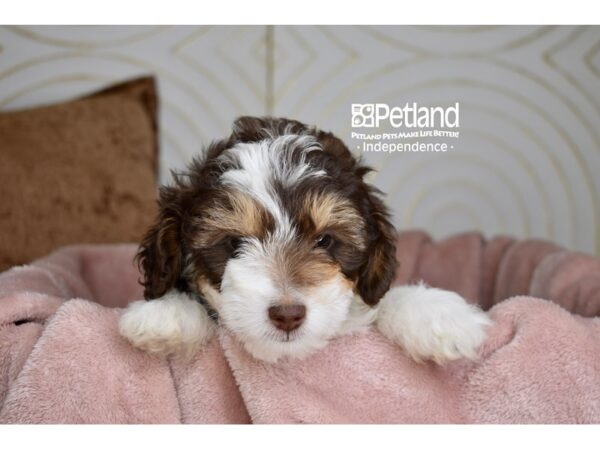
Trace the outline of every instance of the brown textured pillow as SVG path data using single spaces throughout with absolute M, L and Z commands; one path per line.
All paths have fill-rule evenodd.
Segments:
M 153 78 L 141 78 L 111 87 L 95 94 L 74 101 L 28 110 L 0 113 L 0 270 L 19 264 L 26 263 L 49 252 L 59 246 L 77 243 L 106 243 L 139 241 L 155 212 L 157 165 L 157 98 Z

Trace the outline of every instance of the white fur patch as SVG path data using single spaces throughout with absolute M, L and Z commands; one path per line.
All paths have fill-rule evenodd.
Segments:
M 270 249 L 255 241 L 254 246 L 249 247 L 237 258 L 230 260 L 227 264 L 219 292 L 207 285 L 201 287 L 202 292 L 214 308 L 218 311 L 222 324 L 236 335 L 248 352 L 258 359 L 273 362 L 285 357 L 302 358 L 325 346 L 330 338 L 334 337 L 348 316 L 353 294 L 352 289 L 339 276 L 312 288 L 275 285 L 270 275 L 272 265 Z M 288 335 L 284 332 L 275 328 L 268 318 L 268 308 L 278 303 L 285 295 L 293 303 L 303 304 L 306 308 L 306 318 L 301 327 Z
M 136 347 L 151 353 L 163 356 L 176 355 L 190 357 L 204 344 L 210 340 L 214 333 L 215 325 L 208 315 L 204 307 L 186 294 L 172 290 L 159 299 L 147 301 L 143 300 L 130 303 L 122 315 L 119 322 L 119 332 Z
M 378 310 L 377 308 L 367 305 L 358 294 L 354 294 L 346 317 L 336 335 L 340 336 L 367 329 L 371 325 L 377 320 Z
M 414 286 L 401 286 L 390 289 L 380 302 L 377 323 L 379 330 L 390 339 L 402 346 L 411 357 L 417 361 L 433 360 L 440 364 L 463 357 L 476 359 L 478 348 L 486 338 L 485 328 L 491 323 L 487 315 L 477 307 L 469 304 L 460 296 L 453 292 L 427 287 L 421 284 Z
M 325 171 L 315 169 L 306 162 L 306 155 L 313 151 L 323 151 L 313 136 L 291 135 L 285 135 L 253 143 L 241 143 L 226 151 L 218 158 L 222 162 L 232 162 L 240 168 L 225 171 L 221 176 L 220 181 L 223 185 L 232 187 L 250 195 L 262 204 L 273 216 L 281 227 L 290 227 L 289 219 L 282 208 L 272 185 L 275 180 L 288 187 L 292 186 L 301 180 L 310 177 L 318 177 L 326 175 Z M 294 152 L 300 152 L 300 156 L 297 161 L 293 161 Z

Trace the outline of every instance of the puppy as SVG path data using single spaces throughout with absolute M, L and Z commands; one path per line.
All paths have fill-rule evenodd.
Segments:
M 390 288 L 396 269 L 395 231 L 378 190 L 362 179 L 370 170 L 355 159 L 345 145 L 333 135 L 288 119 L 243 117 L 236 120 L 229 138 L 212 143 L 202 157 L 194 159 L 186 172 L 174 175 L 174 185 L 161 187 L 158 218 L 144 238 L 137 258 L 144 273 L 145 300 L 131 303 L 120 319 L 120 333 L 137 347 L 163 356 L 192 354 L 213 336 L 217 323 L 232 332 L 254 357 L 271 363 L 285 357 L 303 357 L 325 346 L 331 338 L 375 324 L 383 334 L 400 345 L 415 360 L 433 360 L 440 363 L 463 357 L 474 358 L 490 321 L 485 314 L 454 293 L 420 285 Z

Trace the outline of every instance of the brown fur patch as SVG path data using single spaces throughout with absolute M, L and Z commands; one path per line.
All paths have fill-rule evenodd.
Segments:
M 337 239 L 341 239 L 361 250 L 365 250 L 365 225 L 364 220 L 350 201 L 333 192 L 312 192 L 305 197 L 303 207 L 303 213 L 305 220 L 309 220 L 314 230 L 315 237 L 324 232 L 330 231 L 336 234 Z
M 341 275 L 340 267 L 324 251 L 313 248 L 312 240 L 305 239 L 301 242 L 290 243 L 284 247 L 276 250 L 275 256 L 271 263 L 270 276 L 279 286 L 284 293 L 289 288 L 302 289 L 320 285 L 330 281 Z
M 273 219 L 263 206 L 247 194 L 235 190 L 225 191 L 208 205 L 199 220 L 199 232 L 196 238 L 195 246 L 202 248 L 213 245 L 226 236 L 252 237 L 261 237 L 273 228 Z

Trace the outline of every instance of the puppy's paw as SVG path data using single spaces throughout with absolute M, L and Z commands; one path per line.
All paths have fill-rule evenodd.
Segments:
M 214 335 L 215 324 L 209 317 L 204 307 L 184 293 L 170 291 L 161 298 L 148 301 L 138 301 L 130 303 L 122 315 L 119 322 L 119 331 L 132 345 L 149 353 L 161 356 L 180 356 L 189 358 Z
M 448 291 L 427 287 L 421 284 L 414 286 L 401 286 L 390 289 L 381 301 L 378 314 L 377 325 L 381 332 L 389 338 L 403 347 L 412 358 L 418 361 L 433 360 L 439 364 L 462 358 L 476 359 L 477 350 L 486 338 L 486 329 L 491 322 L 487 315 L 477 307 L 469 304 L 458 294 Z

